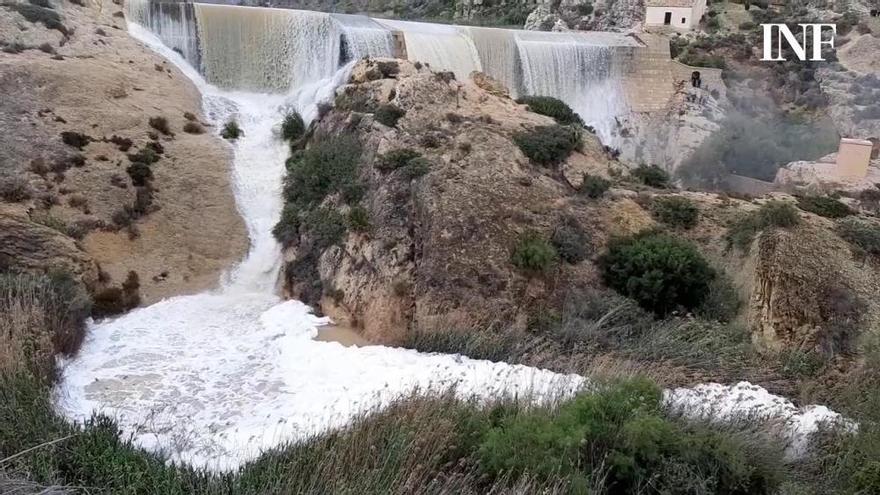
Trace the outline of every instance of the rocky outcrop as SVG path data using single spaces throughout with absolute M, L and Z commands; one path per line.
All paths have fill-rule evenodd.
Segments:
M 645 10 L 643 0 L 626 0 L 610 1 L 601 0 L 594 2 L 583 0 L 563 0 L 559 2 L 541 3 L 529 14 L 523 29 L 546 31 L 584 30 L 601 31 L 641 31 L 641 23 L 644 18 Z
M 562 264 L 547 274 L 529 274 L 511 264 L 511 253 L 521 236 L 533 231 L 549 239 L 558 224 L 570 217 L 601 246 L 609 231 L 597 209 L 601 202 L 582 200 L 560 171 L 565 168 L 580 167 L 608 172 L 610 163 L 594 136 L 586 136 L 585 154 L 575 153 L 559 170 L 531 164 L 514 143 L 511 135 L 530 127 L 553 124 L 551 119 L 531 112 L 506 97 L 496 96 L 467 81 L 459 81 L 401 61 L 366 61 L 354 69 L 351 84 L 339 88 L 340 99 L 368 101 L 366 107 L 390 103 L 406 112 L 393 128 L 376 122 L 372 114 L 333 109 L 318 122 L 313 140 L 345 132 L 356 135 L 363 148 L 358 177 L 366 192 L 359 204 L 368 211 L 371 229 L 364 233 L 349 232 L 342 243 L 320 252 L 310 251 L 302 237 L 286 249 L 285 285 L 291 297 L 319 299 L 321 309 L 336 321 L 353 325 L 372 341 L 398 343 L 411 327 L 455 326 L 488 328 L 494 323 L 525 322 L 531 310 L 561 304 L 563 294 L 573 285 L 588 283 L 595 275 L 592 263 Z M 404 148 L 417 152 L 426 160 L 427 174 L 413 179 L 400 171 L 388 172 L 376 168 L 384 153 Z M 371 64 L 394 64 L 395 71 L 383 70 L 384 78 L 360 77 L 372 73 Z M 324 203 L 345 212 L 338 198 L 331 197 Z M 310 276 L 305 268 L 307 260 L 314 260 L 317 268 Z
M 878 272 L 873 262 L 854 259 L 848 244 L 829 230 L 825 220 L 817 218 L 799 228 L 791 230 L 780 229 L 762 234 L 755 243 L 754 283 L 749 308 L 750 324 L 754 339 L 764 348 L 776 351 L 790 349 L 830 356 L 857 351 L 862 330 L 875 328 L 880 318 Z
M 86 253 L 68 236 L 52 228 L 32 222 L 24 215 L 4 212 L 0 214 L 0 270 L 27 271 L 47 273 L 63 272 L 71 275 L 77 282 L 81 282 L 90 287 L 95 287 L 98 280 L 98 269 L 91 257 Z
M 27 17 L 11 4 L 0 4 L 0 63 L 0 94 L 13 96 L 0 98 L 0 180 L 24 180 L 30 193 L 25 203 L 29 209 L 68 227 L 67 231 L 81 239 L 81 245 L 117 285 L 133 270 L 140 275 L 143 302 L 149 303 L 166 296 L 203 289 L 216 284 L 220 273 L 243 255 L 247 244 L 244 226 L 236 210 L 229 179 L 231 153 L 228 145 L 201 119 L 201 99 L 195 87 L 177 69 L 127 35 L 121 5 L 110 0 L 93 2 L 49 2 L 50 8 L 28 4 Z M 138 153 L 158 152 L 148 184 L 138 183 L 128 171 Z M 43 17 L 32 17 L 35 10 Z

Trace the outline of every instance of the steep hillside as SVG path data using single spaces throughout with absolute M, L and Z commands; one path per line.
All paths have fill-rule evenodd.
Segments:
M 82 4 L 66 1 L 0 3 L 0 94 L 16 96 L 0 98 L 0 181 L 4 190 L 2 210 L 16 215 L 23 228 L 45 232 L 46 225 L 77 241 L 67 241 L 78 257 L 91 258 L 101 269 L 101 285 L 119 285 L 131 270 L 138 275 L 143 302 L 151 302 L 170 295 L 214 286 L 220 273 L 241 256 L 246 246 L 243 224 L 235 208 L 229 184 L 229 148 L 202 120 L 199 95 L 190 82 L 176 69 L 129 38 L 120 6 L 110 1 Z M 20 262 L 18 250 L 4 246 L 4 254 L 15 264 Z
M 647 168 L 630 171 L 603 152 L 595 137 L 584 132 L 579 148 L 552 164 L 525 155 L 530 149 L 522 137 L 539 127 L 567 128 L 508 99 L 483 77 L 478 85 L 402 61 L 374 60 L 357 64 L 349 85 L 339 88 L 336 103 L 316 124 L 306 147 L 288 162 L 288 207 L 275 233 L 286 243 L 284 284 L 291 296 L 319 305 L 328 316 L 358 328 L 370 341 L 386 343 L 412 342 L 414 335 L 448 332 L 452 328 L 490 334 L 502 328 L 535 332 L 549 314 L 565 321 L 572 295 L 588 291 L 581 303 L 609 290 L 603 261 L 616 239 L 647 231 L 668 232 L 693 244 L 716 272 L 709 297 L 697 308 L 672 311 L 679 316 L 692 312 L 700 319 L 740 322 L 759 353 L 796 352 L 828 359 L 854 355 L 870 338 L 880 315 L 877 261 L 850 248 L 843 224 L 807 211 L 825 213 L 786 195 L 756 201 L 675 190 L 662 172 Z M 302 185 L 297 171 L 307 169 L 312 160 L 349 164 L 333 171 L 332 185 L 317 192 L 312 203 L 300 201 L 304 191 L 316 192 L 315 186 Z M 328 151 L 343 146 L 362 151 L 349 158 Z M 703 370 L 701 376 L 727 376 L 723 368 Z M 871 216 L 868 203 L 847 212 Z

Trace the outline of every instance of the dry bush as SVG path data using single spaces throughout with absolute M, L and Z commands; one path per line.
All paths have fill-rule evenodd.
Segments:
M 70 354 L 78 349 L 84 337 L 84 322 L 89 313 L 91 304 L 86 292 L 68 276 L 59 274 L 48 275 L 2 274 L 0 278 L 0 373 L 14 373 L 25 370 L 44 377 L 52 375 L 55 353 Z

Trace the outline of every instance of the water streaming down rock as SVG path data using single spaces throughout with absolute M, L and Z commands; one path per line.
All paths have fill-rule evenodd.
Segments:
M 200 59 L 199 40 L 194 10 L 194 4 L 182 2 L 153 2 L 149 0 L 127 0 L 125 4 L 126 14 L 130 20 L 148 28 L 154 33 L 169 47 L 177 51 L 194 67 L 200 67 Z
M 566 102 L 594 129 L 605 144 L 613 144 L 614 132 L 614 117 L 627 111 L 620 78 L 614 65 L 613 50 L 610 46 L 591 43 L 581 35 L 564 33 L 542 33 L 521 31 L 516 34 L 516 41 L 522 65 L 524 93 L 532 95 L 553 96 Z
M 476 27 L 463 27 L 462 29 L 472 40 L 479 57 L 483 71 L 504 84 L 510 91 L 511 96 L 515 98 L 522 94 L 522 76 L 519 57 L 514 30 Z
M 392 33 L 388 29 L 368 17 L 342 14 L 331 14 L 332 18 L 340 24 L 343 32 L 341 58 L 344 62 L 361 59 L 367 57 L 393 57 L 394 53 Z
M 483 70 L 479 56 L 473 42 L 456 26 L 404 21 L 377 19 L 378 22 L 393 30 L 402 32 L 404 36 L 408 60 L 429 64 L 434 70 L 443 70 L 452 71 L 458 80 L 467 80 L 471 72 Z
M 328 14 L 293 10 L 202 4 L 195 4 L 202 59 L 201 69 L 209 82 L 228 89 L 281 92 L 329 77 L 338 69 L 339 30 Z

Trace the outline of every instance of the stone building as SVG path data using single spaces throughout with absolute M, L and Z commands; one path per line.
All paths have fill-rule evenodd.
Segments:
M 662 26 L 678 30 L 690 30 L 696 27 L 705 13 L 707 4 L 706 0 L 645 0 L 646 8 L 645 23 L 645 27 Z

